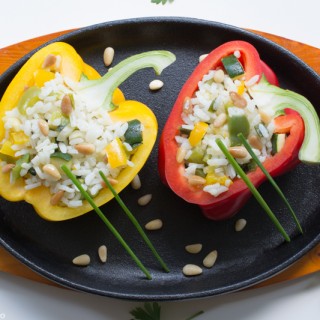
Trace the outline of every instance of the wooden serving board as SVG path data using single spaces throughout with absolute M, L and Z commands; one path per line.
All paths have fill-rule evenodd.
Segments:
M 0 75 L 10 66 L 23 56 L 44 43 L 57 37 L 72 31 L 73 30 L 68 30 L 39 37 L 0 49 Z M 278 275 L 258 285 L 258 286 L 262 286 L 300 277 L 320 270 L 320 244 L 312 250 L 293 265 Z M 263 32 L 253 30 L 249 30 L 273 41 L 287 49 L 293 53 L 305 62 L 319 74 L 320 74 L 320 49 L 298 42 Z M 30 269 L 8 253 L 7 251 L 0 247 L 0 271 L 30 279 L 43 283 L 54 285 L 56 284 L 36 273 Z

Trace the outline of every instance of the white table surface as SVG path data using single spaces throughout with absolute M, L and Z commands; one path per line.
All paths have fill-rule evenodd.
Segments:
M 177 16 L 192 17 L 221 22 L 247 28 L 268 32 L 315 46 L 320 48 L 319 22 L 320 2 L 316 0 L 270 0 L 266 1 L 234 0 L 177 0 L 165 6 L 152 4 L 150 0 L 92 0 L 88 1 L 72 0 L 57 0 L 53 1 L 35 0 L 9 0 L 1 2 L 0 17 L 0 48 L 34 37 L 63 30 L 82 27 L 102 22 L 135 17 L 160 16 Z M 320 272 L 303 278 L 272 286 L 215 297 L 191 301 L 169 302 L 162 302 L 162 320 L 183 320 L 200 309 L 206 312 L 196 319 L 233 319 L 242 320 L 285 319 L 297 320 L 306 319 L 311 320 L 320 318 Z M 128 311 L 142 303 L 118 300 L 52 287 L 6 274 L 0 272 L 0 319 L 12 320 L 95 319 L 131 319 Z

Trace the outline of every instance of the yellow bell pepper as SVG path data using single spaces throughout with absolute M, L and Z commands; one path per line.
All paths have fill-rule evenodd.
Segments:
M 106 151 L 108 162 L 112 169 L 113 168 L 119 168 L 117 167 L 125 166 L 127 163 L 128 158 L 123 144 L 119 138 L 116 138 L 110 143 L 106 146 Z
M 89 79 L 99 79 L 100 75 L 93 68 L 86 64 L 72 47 L 66 43 L 56 42 L 45 47 L 36 52 L 26 63 L 20 70 L 10 84 L 4 94 L 0 103 L 0 142 L 3 141 L 5 132 L 3 119 L 5 112 L 14 108 L 17 104 L 26 87 L 42 84 L 46 76 L 38 79 L 33 75 L 42 74 L 42 65 L 46 57 L 50 54 L 61 56 L 60 73 L 76 82 L 80 80 L 82 73 Z M 120 90 L 116 89 L 113 94 L 112 103 L 118 107 L 109 113 L 112 120 L 126 122 L 137 118 L 141 123 L 143 127 L 142 137 L 144 143 L 140 145 L 130 159 L 134 165 L 133 167 L 126 166 L 120 173 L 117 178 L 118 182 L 114 187 L 117 192 L 119 192 L 128 185 L 144 165 L 154 145 L 156 139 L 158 126 L 157 121 L 152 111 L 146 106 L 140 102 L 125 100 L 124 96 Z M 0 167 L 0 195 L 10 201 L 19 201 L 24 200 L 33 205 L 36 211 L 42 218 L 53 221 L 59 221 L 74 218 L 92 210 L 91 206 L 85 201 L 81 207 L 73 208 L 59 206 L 50 204 L 51 195 L 48 188 L 43 186 L 30 190 L 24 190 L 24 179 L 17 179 L 14 184 L 10 184 L 10 174 L 2 172 Z M 111 200 L 113 196 L 109 189 L 103 189 L 95 198 L 95 203 L 100 206 Z M 12 157 L 10 141 L 6 141 L 0 148 Z M 164 64 L 157 69 L 152 65 L 158 72 L 174 61 L 171 56 L 171 63 Z
M 195 124 L 194 128 L 191 132 L 189 138 L 190 145 L 193 147 L 195 146 L 202 140 L 206 133 L 208 126 L 208 124 L 200 121 Z

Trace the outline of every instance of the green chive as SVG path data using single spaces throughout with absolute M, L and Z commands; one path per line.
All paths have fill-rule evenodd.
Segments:
M 241 132 L 238 136 L 241 141 L 253 159 L 268 179 L 269 181 L 275 189 L 286 205 L 290 212 L 294 220 L 296 225 L 301 233 L 303 234 L 303 231 L 301 226 L 296 215 L 293 210 L 293 209 L 277 184 L 255 154 L 252 149 L 248 142 L 246 140 L 244 136 L 243 136 Z
M 258 202 L 268 215 L 276 227 L 280 232 L 282 234 L 286 241 L 290 242 L 290 238 L 270 208 L 261 195 L 250 180 L 249 179 L 246 174 L 230 153 L 221 140 L 222 139 L 217 139 L 216 142 L 219 147 L 224 154 L 231 165 L 232 165 L 236 172 L 242 179 L 246 184 L 251 192 Z
M 93 208 L 100 218 L 105 224 L 132 258 L 143 272 L 149 280 L 152 279 L 150 274 L 139 259 L 134 253 L 129 246 L 122 237 L 112 224 L 105 216 L 88 193 L 84 190 L 81 184 L 77 179 L 72 173 L 68 167 L 62 164 L 61 168 L 79 190 L 83 196 Z
M 102 171 L 99 171 L 99 173 L 106 185 L 110 190 L 114 196 L 116 200 L 120 206 L 126 214 L 137 230 L 154 255 L 161 265 L 166 272 L 170 272 L 168 268 L 158 253 L 142 228 L 137 220 L 128 208 L 124 203 L 118 194 L 112 186 Z

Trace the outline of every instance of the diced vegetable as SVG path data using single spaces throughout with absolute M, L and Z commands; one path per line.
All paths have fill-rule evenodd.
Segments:
M 39 99 L 38 97 L 40 92 L 40 88 L 35 86 L 34 86 L 25 90 L 25 92 L 24 92 L 19 100 L 17 107 L 19 111 L 22 115 L 25 115 L 26 113 L 26 109 L 29 107 L 34 105 Z
M 238 137 L 238 134 L 241 133 L 247 138 L 249 134 L 250 130 L 250 125 L 248 120 L 246 116 L 244 115 L 234 115 L 230 117 L 229 116 L 228 127 L 230 138 L 231 146 L 241 145 L 241 142 Z
M 111 143 L 107 145 L 106 150 L 106 151 L 108 162 L 112 168 L 115 168 L 123 166 L 127 164 L 127 162 L 128 158 L 124 147 L 123 144 L 119 138 L 115 138 Z
M 126 142 L 131 145 L 132 148 L 134 148 L 141 144 L 143 140 L 142 136 L 142 132 L 141 123 L 139 120 L 136 119 L 128 121 L 128 128 L 125 133 L 124 135 L 125 141 Z
M 233 79 L 235 79 L 243 75 L 244 74 L 244 70 L 243 67 L 240 62 L 234 54 L 232 54 L 221 59 L 223 65 L 228 75 Z
M 15 167 L 11 170 L 11 178 L 13 182 L 19 178 L 20 178 L 20 173 L 22 169 L 22 164 L 27 163 L 30 161 L 30 154 L 26 154 L 24 155 L 16 161 Z
M 208 124 L 200 121 L 195 124 L 194 128 L 191 132 L 189 137 L 189 141 L 191 146 L 196 146 L 202 139 L 206 133 L 207 132 Z
M 284 134 L 274 134 L 272 137 L 272 153 L 273 155 L 279 152 L 280 152 L 283 147 L 285 143 L 286 138 L 286 134 L 282 133 Z

